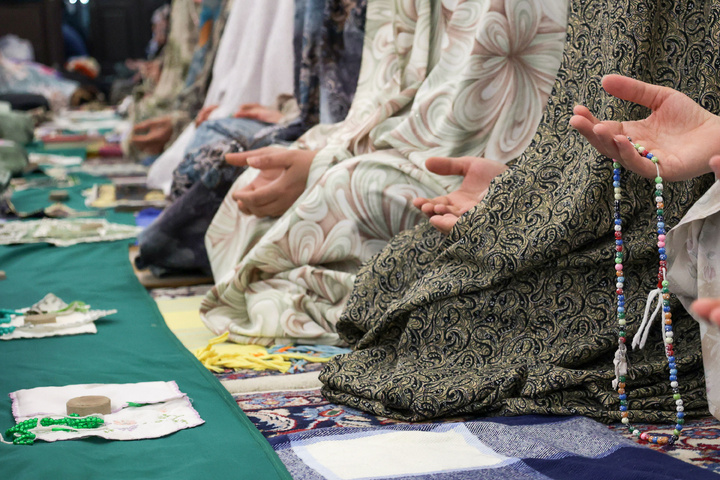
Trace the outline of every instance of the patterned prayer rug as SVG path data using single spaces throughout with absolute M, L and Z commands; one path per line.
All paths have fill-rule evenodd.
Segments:
M 264 436 L 269 437 L 323 428 L 336 427 L 364 427 L 390 425 L 400 423 L 394 420 L 375 416 L 368 413 L 345 406 L 332 404 L 323 397 L 319 389 L 301 391 L 257 393 L 234 395 L 236 402 Z
M 295 480 L 353 479 L 447 479 L 460 480 L 493 479 L 552 479 L 618 480 L 691 478 L 695 480 L 717 478 L 713 472 L 692 466 L 618 435 L 596 421 L 582 417 L 519 416 L 494 418 L 460 423 L 383 425 L 360 428 L 324 428 L 273 437 L 268 439 Z
M 698 419 L 688 420 L 686 423 L 679 441 L 673 447 L 650 444 L 650 447 L 694 465 L 698 465 L 720 474 L 720 421 L 712 417 Z M 633 424 L 642 431 L 670 435 L 672 430 L 669 425 L 639 424 Z M 611 430 L 617 431 L 627 438 L 634 438 L 621 423 L 610 425 Z

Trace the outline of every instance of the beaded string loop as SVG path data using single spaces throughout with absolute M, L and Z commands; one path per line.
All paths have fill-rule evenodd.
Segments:
M 17 315 L 25 315 L 21 312 L 18 312 L 14 310 L 8 309 L 0 309 L 0 335 L 8 334 L 13 332 L 16 328 L 15 326 L 11 326 L 1 325 L 8 323 L 12 320 L 12 316 Z
M 625 371 L 618 376 L 617 391 L 619 396 L 621 420 L 631 434 L 650 443 L 665 445 L 672 445 L 678 440 L 685 422 L 683 401 L 680 393 L 675 360 L 673 342 L 672 315 L 670 309 L 669 283 L 666 278 L 667 270 L 667 258 L 665 246 L 666 233 L 664 216 L 663 180 L 660 174 L 657 157 L 638 144 L 632 143 L 640 155 L 652 161 L 656 168 L 654 200 L 656 204 L 659 266 L 658 271 L 658 289 L 661 289 L 664 321 L 664 345 L 670 373 L 669 378 L 676 406 L 676 424 L 672 436 L 660 435 L 648 435 L 630 424 Z M 616 242 L 615 253 L 616 284 L 618 333 L 618 361 L 627 366 L 626 327 L 626 318 L 624 288 L 623 255 L 622 222 L 620 211 L 622 196 L 621 172 L 622 165 L 613 159 L 614 213 L 614 226 Z
M 5 436 L 12 439 L 12 443 L 16 445 L 32 445 L 37 436 L 32 430 L 41 427 L 51 427 L 50 431 L 57 431 L 74 432 L 79 429 L 94 429 L 104 424 L 104 419 L 97 416 L 80 417 L 78 414 L 71 414 L 70 416 L 62 418 L 44 418 L 40 419 L 36 418 L 27 419 L 10 428 L 5 432 Z

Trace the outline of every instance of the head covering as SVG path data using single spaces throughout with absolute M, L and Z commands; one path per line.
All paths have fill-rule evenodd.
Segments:
M 348 305 L 337 329 L 356 351 L 332 360 L 321 374 L 326 398 L 386 416 L 412 421 L 459 414 L 509 415 L 532 414 L 586 415 L 610 422 L 620 420 L 619 401 L 610 384 L 614 376 L 613 357 L 618 345 L 615 292 L 612 165 L 568 126 L 574 104 L 585 104 L 602 119 L 631 120 L 647 117 L 647 110 L 603 93 L 600 81 L 604 74 L 617 73 L 680 90 L 716 114 L 720 111 L 717 69 L 720 4 L 710 1 L 572 0 L 563 62 L 543 118 L 531 144 L 514 166 L 494 181 L 485 199 L 460 219 L 447 238 L 425 223 L 400 235 L 360 271 Z M 658 266 L 654 182 L 626 172 L 622 205 L 627 332 L 630 339 L 638 329 L 648 292 L 656 287 Z M 675 411 L 660 328 L 655 326 L 644 350 L 630 352 L 628 384 L 630 421 L 672 421 Z M 706 409 L 698 325 L 673 301 L 676 361 L 686 414 L 705 413 Z M 706 177 L 684 182 L 665 184 L 665 224 L 674 226 L 713 181 Z

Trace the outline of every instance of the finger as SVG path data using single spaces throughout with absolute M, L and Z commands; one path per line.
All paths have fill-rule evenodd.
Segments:
M 239 201 L 241 200 L 241 196 L 243 192 L 250 192 L 255 190 L 255 186 L 253 182 L 252 182 L 247 185 L 243 187 L 233 191 L 231 195 L 232 197 L 235 201 Z
M 161 135 L 157 132 L 152 132 L 142 135 L 137 135 L 133 137 L 132 142 L 137 145 L 142 146 L 160 141 Z
M 576 116 L 580 116 L 587 119 L 592 123 L 595 124 L 599 123 L 599 121 L 591 112 L 588 108 L 583 105 L 576 105 L 573 109 L 573 114 Z
M 284 200 L 279 198 L 275 201 L 265 205 L 259 206 L 251 207 L 252 214 L 258 217 L 279 217 L 287 210 L 287 206 L 285 205 Z
M 239 111 L 234 114 L 235 119 L 236 118 L 243 118 L 257 120 L 261 120 L 260 115 L 257 111 L 253 110 L 247 110 L 245 111 Z
M 248 110 L 257 108 L 261 107 L 261 105 L 257 103 L 248 103 L 246 104 L 242 104 L 238 109 L 238 111 Z
M 454 215 L 450 214 L 446 214 L 441 216 L 437 215 L 430 218 L 430 222 L 434 227 L 440 231 L 445 234 L 449 234 L 452 229 L 458 221 L 458 217 Z
M 259 149 L 235 153 L 226 154 L 225 159 L 226 162 L 232 165 L 239 166 L 248 166 L 247 159 L 253 156 L 260 156 L 272 153 L 283 152 L 287 150 L 285 148 L 271 147 L 263 147 Z
M 656 110 L 673 91 L 669 88 L 653 85 L 627 77 L 613 74 L 603 77 L 602 84 L 604 89 L 610 94 L 621 99 L 630 101 L 648 107 L 652 110 Z
M 151 120 L 146 120 L 136 124 L 133 128 L 133 132 L 136 132 L 149 129 L 150 128 L 152 124 Z
M 413 200 L 413 204 L 416 208 L 421 209 L 423 205 L 431 201 L 423 197 L 418 197 L 414 199 Z
M 441 215 L 450 214 L 455 216 L 459 216 L 465 213 L 462 209 L 456 206 L 452 205 L 435 205 L 434 210 L 435 215 Z
M 612 159 L 619 159 L 619 151 L 618 146 L 615 141 L 616 132 L 610 130 L 607 125 L 603 123 L 599 123 L 593 127 L 593 138 L 588 141 L 603 155 Z
M 439 175 L 465 175 L 472 161 L 471 157 L 452 158 L 444 157 L 431 157 L 426 160 L 425 165 L 428 170 Z
M 235 166 L 243 167 L 248 165 L 247 161 L 250 156 L 255 152 L 252 151 L 247 151 L 243 152 L 231 153 L 226 154 L 224 158 L 226 163 Z
M 720 308 L 720 299 L 716 298 L 702 298 L 693 302 L 690 308 L 695 313 L 699 316 L 703 318 L 708 319 L 713 311 Z
M 239 201 L 236 201 L 238 208 L 242 213 L 248 215 L 252 215 L 252 213 L 242 201 L 238 200 Z
M 640 155 L 630 141 L 624 135 L 618 135 L 614 137 L 614 141 L 618 149 L 618 155 L 614 158 L 626 168 L 638 174 L 647 178 L 655 178 L 657 175 L 657 169 L 654 163 Z
M 590 115 L 590 117 L 576 113 L 576 114 L 572 116 L 569 122 L 571 126 L 577 130 L 584 136 L 590 140 L 595 136 L 593 129 L 599 122 L 596 118 Z M 578 106 L 574 109 L 577 110 Z
M 434 214 L 434 209 L 435 205 L 431 202 L 428 202 L 424 204 L 420 208 L 423 213 L 429 217 L 433 216 Z
M 248 165 L 261 170 L 278 169 L 286 169 L 293 165 L 294 156 L 293 151 L 289 150 L 285 151 L 277 151 L 267 154 L 259 154 L 248 156 L 247 161 Z
M 711 169 L 715 174 L 716 178 L 720 178 L 720 155 L 715 155 L 711 159 L 710 158 L 709 165 Z
M 720 307 L 715 307 L 710 313 L 708 317 L 709 320 L 715 324 L 719 326 L 720 326 Z
M 283 189 L 278 188 L 278 182 L 276 181 L 259 188 L 238 190 L 234 196 L 236 199 L 241 201 L 253 210 L 267 206 L 279 200 L 283 193 Z
M 419 207 L 426 215 L 430 216 L 435 215 L 435 208 L 440 205 L 449 205 L 451 202 L 448 196 L 441 196 L 430 199 L 428 199 L 425 203 Z

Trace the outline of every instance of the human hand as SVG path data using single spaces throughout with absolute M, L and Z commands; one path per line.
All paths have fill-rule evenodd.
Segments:
M 433 157 L 426 160 L 425 164 L 429 171 L 441 175 L 461 175 L 465 177 L 459 189 L 447 195 L 436 197 L 432 199 L 416 198 L 413 202 L 414 206 L 428 216 L 432 225 L 445 234 L 449 233 L 460 217 L 483 199 L 487 192 L 491 180 L 508 168 L 505 164 L 484 158 L 468 157 L 455 158 Z
M 655 165 L 636 151 L 627 137 L 644 147 L 659 159 L 658 165 L 663 178 L 672 181 L 687 179 L 710 172 L 708 161 L 713 154 L 720 152 L 720 119 L 704 109 L 684 94 L 669 88 L 652 85 L 619 75 L 608 75 L 603 78 L 603 88 L 611 95 L 649 107 L 653 112 L 645 120 L 620 122 L 614 121 L 598 121 L 586 107 L 579 105 L 574 108 L 574 114 L 569 124 L 577 129 L 600 153 L 616 160 L 626 168 L 648 178 L 657 176 Z
M 203 107 L 199 112 L 196 117 L 195 122 L 196 127 L 198 127 L 207 120 L 212 112 L 217 109 L 219 105 L 209 105 L 211 106 Z
M 242 104 L 234 115 L 235 118 L 244 118 L 256 120 L 268 123 L 280 123 L 284 118 L 283 114 L 276 109 L 258 104 L 254 103 L 254 104 Z
M 716 325 L 720 325 L 720 298 L 702 298 L 704 299 L 699 299 L 693 302 L 690 309 L 699 316 L 716 324 Z
M 237 203 L 238 207 L 243 213 L 260 217 L 277 217 L 283 214 L 301 195 L 305 191 L 307 179 L 311 164 L 317 152 L 308 150 L 294 150 L 278 147 L 266 147 L 246 152 L 227 154 L 224 159 L 230 164 L 237 166 L 250 166 L 260 170 L 259 175 L 248 185 L 232 193 L 232 197 Z
M 138 69 L 140 74 L 142 78 L 146 79 L 156 84 L 159 80 L 162 71 L 162 67 L 161 62 L 155 60 L 150 61 L 143 61 L 138 64 Z
M 163 116 L 144 121 L 137 124 L 133 129 L 133 134 L 131 138 L 131 143 L 138 149 L 144 152 L 152 154 L 161 154 L 165 145 L 170 139 L 172 135 L 172 119 L 168 116 Z

